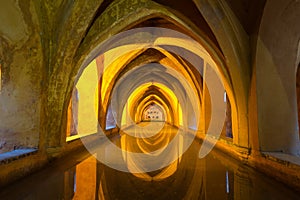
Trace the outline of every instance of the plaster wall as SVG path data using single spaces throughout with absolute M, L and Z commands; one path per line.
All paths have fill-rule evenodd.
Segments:
M 24 3 L 20 1 L 2 1 L 0 8 L 0 62 L 2 69 L 2 86 L 0 96 L 0 153 L 13 150 L 15 148 L 38 147 L 39 139 L 40 100 L 41 86 L 42 82 L 42 56 L 39 32 L 38 27 L 37 16 L 34 7 L 31 2 Z
M 257 44 L 256 59 L 255 63 L 256 67 L 257 91 L 258 117 L 258 127 L 260 146 L 261 151 L 275 151 L 294 154 L 299 154 L 299 137 L 298 132 L 297 117 L 295 67 L 295 63 L 296 59 L 298 42 L 300 37 L 300 27 L 296 25 L 300 16 L 300 2 L 292 1 L 267 1 L 260 28 Z

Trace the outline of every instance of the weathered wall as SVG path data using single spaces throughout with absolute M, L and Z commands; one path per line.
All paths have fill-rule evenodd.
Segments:
M 300 37 L 300 28 L 298 21 L 300 17 L 300 2 L 291 1 L 267 1 L 260 28 L 257 44 L 255 64 L 256 70 L 257 88 L 258 120 L 258 125 L 260 148 L 263 151 L 276 151 L 294 154 L 299 153 L 299 140 L 297 120 L 296 87 L 296 60 L 298 44 Z
M 39 150 L 32 155 L 20 156 L 17 160 L 13 159 L 5 160 L 0 164 L 0 187 L 22 177 L 43 166 L 53 157 L 61 156 L 81 146 L 80 140 L 67 143 L 65 129 L 61 128 L 67 117 L 67 105 L 65 110 L 61 108 L 63 104 L 68 104 L 65 85 L 69 82 L 68 71 L 64 68 L 72 69 L 72 53 L 76 53 L 76 48 L 90 22 L 87 18 L 91 19 L 102 1 L 75 1 L 70 0 L 64 1 L 38 1 L 30 0 L 26 1 L 10 0 L 1 1 L 0 12 L 0 60 L 2 79 L 0 95 L 0 153 L 12 150 L 16 148 L 35 147 Z M 59 151 L 46 151 L 51 144 L 59 145 Z
M 2 1 L 0 8 L 0 61 L 2 68 L 2 89 L 0 95 L 0 152 L 10 151 L 14 148 L 33 147 L 37 147 L 39 139 L 40 98 L 42 75 L 41 65 L 42 59 L 41 44 L 38 27 L 37 17 L 34 6 L 31 2 L 17 1 Z

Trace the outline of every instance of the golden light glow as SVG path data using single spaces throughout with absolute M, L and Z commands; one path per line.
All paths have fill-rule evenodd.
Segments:
M 166 122 L 170 124 L 174 124 L 174 118 L 176 118 L 176 116 L 174 116 L 173 108 L 167 105 L 159 96 L 155 95 L 151 95 L 143 99 L 137 107 L 136 111 L 135 112 L 135 121 L 139 122 L 140 121 L 141 113 L 143 113 L 144 109 L 152 103 L 155 103 L 161 107 L 164 113 L 165 119 Z M 156 100 L 151 100 L 152 97 L 156 98 L 154 99 Z
M 162 180 L 174 174 L 177 170 L 178 166 L 181 161 L 181 157 L 177 155 L 182 154 L 183 148 L 183 141 L 181 137 L 175 137 L 178 133 L 178 129 L 173 127 L 169 125 L 165 125 L 163 129 L 155 135 L 151 137 L 147 138 L 138 138 L 130 136 L 126 134 L 122 135 L 121 140 L 121 144 L 120 148 L 124 149 L 123 154 L 123 158 L 126 161 L 129 171 L 137 171 L 137 169 L 141 169 L 147 172 L 147 168 L 142 161 L 131 156 L 132 154 L 127 152 L 143 153 L 147 154 L 151 153 L 151 155 L 157 157 L 157 161 L 163 163 L 164 161 L 160 159 L 160 155 L 167 152 L 169 157 L 176 157 L 176 159 L 169 165 L 160 170 L 157 174 L 153 175 L 146 173 L 133 173 L 133 175 L 139 178 L 143 179 L 147 181 L 157 181 Z M 173 148 L 166 148 L 171 141 L 177 143 Z M 157 126 L 154 124 L 148 123 L 144 122 L 141 126 Z M 151 127 L 143 130 L 144 131 L 152 131 Z
M 127 119 L 128 109 L 127 104 L 126 104 L 123 110 L 122 115 L 121 123 L 121 127 L 126 126 L 127 126 Z
M 112 49 L 104 53 L 105 58 L 104 63 L 104 72 L 102 77 L 101 92 L 101 99 L 104 109 L 106 109 L 109 99 L 110 93 L 114 86 L 114 83 L 119 74 L 127 64 L 143 52 L 148 48 L 150 44 L 144 43 L 143 44 L 133 45 L 126 45 Z M 160 60 L 159 63 L 164 66 L 167 66 L 168 73 L 173 75 L 174 77 L 178 77 L 178 74 L 174 74 L 175 71 L 180 74 L 185 81 L 190 85 L 193 90 L 195 94 L 199 93 L 199 99 L 201 91 L 196 88 L 200 88 L 199 84 L 192 72 L 187 66 L 183 66 L 183 62 L 179 62 L 172 54 L 162 48 L 158 46 L 150 46 L 156 49 L 166 56 L 166 58 Z M 207 52 L 203 49 L 196 48 L 195 44 L 190 44 L 192 42 L 185 39 L 181 39 L 177 40 L 173 38 L 161 37 L 156 40 L 157 45 L 166 44 L 171 44 L 173 43 L 187 49 L 195 50 L 199 53 L 206 58 L 208 56 Z M 209 56 L 209 63 L 214 63 L 212 59 Z M 168 70 L 168 68 L 174 69 L 174 71 Z M 184 42 L 186 42 L 191 45 L 188 45 Z
M 166 70 L 166 73 L 179 82 L 174 83 L 173 88 L 179 87 L 188 88 L 187 94 L 193 93 L 196 95 L 188 96 L 191 102 L 197 102 L 197 100 L 202 99 L 202 92 L 200 84 L 195 75 L 187 64 L 182 58 L 174 56 L 174 55 L 161 47 L 164 45 L 169 45 L 181 47 L 195 53 L 201 57 L 209 64 L 215 68 L 215 63 L 205 49 L 187 38 L 180 38 L 160 37 L 152 44 L 145 43 L 141 44 L 124 45 L 110 50 L 104 53 L 102 66 L 103 71 L 101 79 L 101 83 L 98 82 L 99 78 L 97 74 L 97 65 L 95 61 L 91 62 L 84 71 L 77 84 L 80 96 L 78 117 L 78 134 L 88 134 L 93 132 L 97 132 L 98 118 L 98 96 L 101 96 L 100 102 L 102 115 L 105 115 L 111 100 L 112 90 L 114 89 L 116 81 L 119 79 L 122 71 L 130 62 L 149 48 L 153 48 L 159 51 L 166 56 L 158 61 Z M 121 126 L 128 126 L 133 123 L 140 122 L 145 108 L 151 101 L 162 107 L 166 121 L 178 127 L 184 125 L 183 116 L 187 121 L 189 117 L 193 118 L 191 112 L 183 113 L 182 105 L 180 105 L 178 98 L 172 90 L 167 86 L 161 83 L 155 82 L 149 82 L 141 85 L 129 94 L 126 105 L 118 110 L 122 115 L 118 117 L 117 123 L 121 123 Z M 101 95 L 97 95 L 97 86 L 101 85 Z M 96 103 L 92 102 L 91 94 L 96 97 Z M 157 87 L 151 93 L 151 86 Z M 144 96 L 145 92 L 151 94 L 151 96 Z M 96 114 L 91 118 L 91 112 Z M 183 91 L 180 96 L 182 100 Z M 135 85 L 131 85 L 127 87 L 132 87 Z M 194 109 L 195 113 L 199 111 Z
M 79 135 L 85 135 L 95 133 L 97 132 L 98 120 L 98 81 L 97 68 L 95 60 L 94 61 L 90 63 L 90 65 L 86 68 L 85 69 L 82 74 L 76 85 L 76 87 L 78 90 L 79 101 L 78 102 L 78 129 L 77 131 Z
M 112 83 L 113 83 L 116 76 L 125 65 L 136 55 L 142 51 L 141 46 L 133 45 L 127 45 L 119 47 L 118 47 L 109 51 L 108 51 L 104 54 L 105 58 L 104 65 L 104 71 L 102 79 L 102 89 L 101 87 L 102 95 L 102 104 L 103 102 L 104 104 L 106 95 L 112 87 Z
M 164 110 L 167 110 L 166 115 L 167 119 L 171 124 L 171 120 L 175 117 L 174 121 L 175 125 L 183 125 L 182 120 L 183 122 L 182 115 L 182 110 L 178 100 L 176 96 L 173 91 L 163 84 L 154 82 L 152 83 L 146 83 L 141 85 L 132 92 L 128 99 L 127 104 L 123 109 L 122 120 L 122 125 L 131 125 L 127 123 L 130 121 L 127 117 L 131 117 L 132 120 L 133 121 L 141 117 L 143 113 L 142 112 L 145 105 L 150 100 L 151 96 L 144 98 L 140 105 L 137 105 L 138 100 L 140 99 L 144 92 L 148 90 L 150 86 L 155 86 L 160 89 L 164 96 L 169 102 L 171 107 L 174 112 L 172 118 L 170 111 L 168 107 L 162 99 L 156 95 L 152 95 L 164 103 L 160 106 L 163 106 Z M 128 114 L 125 113 L 128 112 Z
M 165 121 L 169 122 L 172 120 L 166 118 L 171 116 L 167 116 L 167 113 L 169 113 L 169 109 L 168 112 L 165 109 L 165 105 L 161 105 L 160 102 L 162 101 L 158 102 L 157 100 L 150 100 L 152 101 L 147 101 L 147 103 L 140 104 L 144 105 L 141 109 L 137 108 L 137 111 L 135 117 L 135 121 L 152 120 L 148 118 L 149 116 L 147 112 L 152 112 L 151 107 L 158 108 L 156 109 L 159 116 L 160 121 Z M 142 113 L 142 115 L 138 115 L 138 113 Z M 150 99 L 152 97 L 151 95 Z M 164 102 L 161 103 L 164 104 Z M 159 98 L 158 96 L 157 98 Z
M 91 156 L 76 166 L 76 190 L 73 198 L 74 200 L 79 199 L 96 199 L 95 196 L 96 192 L 97 172 L 96 174 L 97 168 L 97 161 L 95 157 Z M 90 172 L 87 176 L 86 172 Z

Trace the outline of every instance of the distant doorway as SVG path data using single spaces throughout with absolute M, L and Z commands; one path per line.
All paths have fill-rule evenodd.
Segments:
M 165 117 L 164 118 L 164 114 L 162 110 L 159 106 L 155 104 L 152 104 L 148 106 L 145 110 L 143 114 L 143 120 L 141 121 L 164 121 Z

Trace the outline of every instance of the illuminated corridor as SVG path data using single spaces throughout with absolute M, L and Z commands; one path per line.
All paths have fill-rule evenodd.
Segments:
M 295 0 L 79 0 L 41 0 L 16 1 L 8 0 L 0 4 L 0 198 L 11 199 L 201 199 L 298 199 L 300 190 L 300 25 L 300 2 Z

